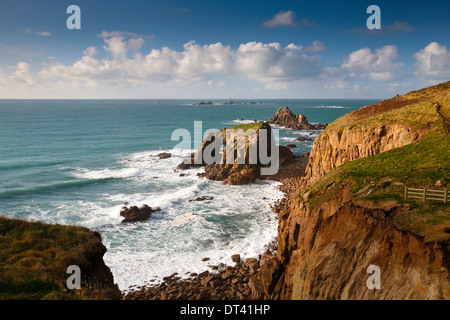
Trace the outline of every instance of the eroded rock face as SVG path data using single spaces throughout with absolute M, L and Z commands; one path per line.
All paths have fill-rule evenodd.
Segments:
M 330 170 L 347 162 L 381 153 L 389 150 L 407 145 L 417 141 L 420 137 L 419 133 L 411 130 L 399 124 L 395 124 L 388 126 L 366 126 L 345 128 L 339 131 L 325 130 L 317 137 L 312 148 L 309 162 L 306 171 L 306 177 L 308 181 L 308 186 L 319 180 L 323 176 Z
M 153 212 L 161 211 L 160 210 L 160 208 L 153 209 L 147 205 L 144 205 L 144 206 L 140 208 L 136 206 L 126 207 L 124 207 L 120 214 L 123 218 L 122 223 L 128 222 L 143 221 L 148 220 Z
M 300 114 L 296 116 L 287 106 L 284 108 L 279 108 L 271 120 L 270 119 L 268 123 L 296 130 L 323 130 L 328 124 L 310 124 L 305 116 Z
M 245 134 L 247 143 L 238 143 L 235 140 L 234 149 L 234 161 L 227 161 L 227 155 L 226 148 L 222 154 L 217 155 L 216 163 L 212 164 L 207 164 L 205 160 L 205 155 L 212 150 L 211 144 L 218 139 L 222 139 L 222 144 L 226 146 L 227 142 L 226 129 L 209 134 L 203 141 L 198 151 L 190 156 L 190 163 L 182 163 L 176 169 L 187 169 L 193 166 L 205 166 L 205 177 L 211 180 L 223 181 L 224 184 L 239 185 L 253 182 L 260 177 L 261 168 L 265 166 L 260 159 L 260 135 L 261 129 L 267 130 L 267 142 L 266 151 L 272 149 L 272 144 L 275 143 L 273 139 L 270 125 L 267 123 L 261 123 L 260 128 L 251 134 L 240 131 L 237 134 L 238 139 L 242 138 Z M 278 146 L 279 160 L 279 165 L 281 166 L 289 164 L 293 162 L 295 158 L 289 148 L 282 146 Z M 251 163 L 249 155 L 251 146 L 255 146 L 257 154 L 255 164 Z M 244 157 L 239 159 L 239 154 Z

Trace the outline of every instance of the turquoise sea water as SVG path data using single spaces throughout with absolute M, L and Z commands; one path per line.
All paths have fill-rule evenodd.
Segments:
M 183 100 L 0 100 L 0 215 L 9 217 L 63 224 L 72 224 L 86 226 L 101 233 L 103 241 L 108 250 L 104 258 L 121 289 L 178 272 L 181 276 L 188 271 L 197 272 L 207 269 L 205 264 L 228 263 L 232 254 L 239 253 L 244 257 L 255 257 L 264 250 L 264 246 L 275 239 L 277 222 L 269 207 L 270 202 L 282 196 L 273 182 L 268 181 L 244 186 L 224 186 L 219 182 L 203 180 L 195 175 L 203 169 L 188 170 L 183 178 L 174 170 L 186 155 L 199 146 L 192 145 L 192 150 L 172 150 L 179 141 L 171 141 L 172 131 L 183 127 L 193 133 L 195 121 L 202 121 L 203 130 L 215 128 L 219 129 L 249 121 L 270 119 L 279 107 L 288 106 L 293 112 L 306 115 L 309 122 L 329 122 L 357 108 L 373 103 L 373 100 L 258 100 L 254 105 L 247 101 L 238 101 L 233 105 L 224 105 L 218 99 L 212 107 L 191 105 L 200 101 Z M 140 206 L 144 204 L 162 209 L 148 221 L 140 223 L 121 224 L 120 210 L 124 202 Z M 293 142 L 296 137 L 306 135 L 315 138 L 318 133 L 281 130 L 279 144 L 295 143 L 298 147 L 293 152 L 303 154 L 311 149 L 313 141 Z M 202 202 L 188 202 L 199 196 L 212 196 L 215 200 Z M 170 159 L 159 160 L 155 155 L 164 151 L 173 153 Z M 207 263 L 200 260 L 204 257 L 212 258 Z

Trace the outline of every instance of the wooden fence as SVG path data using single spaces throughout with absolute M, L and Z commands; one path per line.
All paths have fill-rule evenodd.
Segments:
M 429 200 L 441 201 L 445 203 L 449 202 L 448 201 L 448 193 L 447 189 L 440 190 L 423 188 L 413 188 L 405 187 L 404 198 L 406 201 L 408 198 L 421 199 L 423 203 L 425 203 Z

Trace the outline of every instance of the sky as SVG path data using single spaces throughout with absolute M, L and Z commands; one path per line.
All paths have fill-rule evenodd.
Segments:
M 0 0 L 0 99 L 229 99 L 354 98 L 387 98 L 441 82 L 450 80 L 450 0 L 415 1 L 357 0 L 234 1 L 191 0 L 187 1 L 115 0 L 27 0 Z M 373 14 L 365 12 L 371 4 L 380 7 L 381 29 L 368 29 L 367 21 Z M 67 22 L 74 12 L 66 12 L 70 4 L 80 7 L 80 29 L 68 29 Z

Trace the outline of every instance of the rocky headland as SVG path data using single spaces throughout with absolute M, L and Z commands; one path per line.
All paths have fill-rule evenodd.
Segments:
M 450 205 L 436 202 L 423 204 L 413 199 L 405 201 L 403 194 L 405 186 L 435 187 L 444 188 L 450 186 L 450 134 L 446 126 L 450 115 L 450 81 L 367 106 L 343 116 L 325 128 L 315 141 L 310 155 L 304 157 L 304 170 L 279 178 L 286 196 L 272 207 L 279 218 L 277 245 L 250 266 L 247 262 L 239 263 L 232 267 L 212 266 L 211 271 L 182 280 L 174 276 L 157 286 L 148 285 L 129 291 L 126 299 L 377 299 L 450 299 Z M 368 268 L 373 264 L 381 269 L 381 289 L 370 289 L 367 284 Z M 277 124 L 290 127 L 301 128 L 288 121 L 276 120 Z M 281 108 L 276 119 L 283 119 Z M 296 124 L 305 122 L 300 118 Z
M 102 243 L 100 234 L 81 227 L 54 225 L 0 217 L 0 299 L 24 299 L 65 300 L 80 299 L 99 300 L 112 299 L 116 300 L 122 298 L 122 293 L 114 282 L 113 275 L 103 259 L 106 249 Z M 66 269 L 73 264 L 79 267 L 81 272 L 81 289 L 67 290 L 66 283 L 69 276 Z
M 169 275 L 157 284 L 148 283 L 130 288 L 122 298 L 132 300 L 175 299 L 187 300 L 308 299 L 450 299 L 450 204 L 431 201 L 426 203 L 403 197 L 405 186 L 442 189 L 450 187 L 450 134 L 448 127 L 450 116 L 450 81 L 367 106 L 352 112 L 327 125 L 316 139 L 310 154 L 299 157 L 294 156 L 287 147 L 279 147 L 281 167 L 277 175 L 264 177 L 257 173 L 264 164 L 226 164 L 222 156 L 222 163 L 210 164 L 197 161 L 199 152 L 191 155 L 192 163 L 182 164 L 176 170 L 205 165 L 205 178 L 232 184 L 250 183 L 258 179 L 274 179 L 282 182 L 280 188 L 286 195 L 272 206 L 279 222 L 276 245 L 271 244 L 259 258 L 242 260 L 238 253 L 232 257 L 230 265 L 211 265 L 201 274 Z M 121 296 L 102 257 L 106 250 L 98 234 L 83 228 L 54 226 L 0 218 L 0 259 L 0 286 L 7 289 L 7 297 L 22 295 L 34 298 L 74 298 L 73 294 L 89 299 L 115 299 Z M 63 285 L 67 263 L 81 266 L 86 290 L 76 293 L 66 292 Z M 290 115 L 287 109 L 279 109 L 271 123 L 299 130 L 313 130 L 302 117 Z M 370 289 L 367 284 L 368 267 L 373 265 L 381 270 L 381 289 Z M 271 127 L 265 123 L 250 124 L 255 129 Z M 56 261 L 47 248 L 53 248 L 60 253 Z M 204 151 L 213 140 L 205 140 L 199 150 Z M 34 279 L 31 284 L 14 278 Z M 151 207 L 137 209 L 151 214 Z M 211 198 L 200 198 L 193 201 L 207 201 Z M 54 264 L 45 263 L 46 259 L 53 259 Z M 241 147 L 247 153 L 248 143 Z M 36 294 L 36 282 L 40 289 Z

